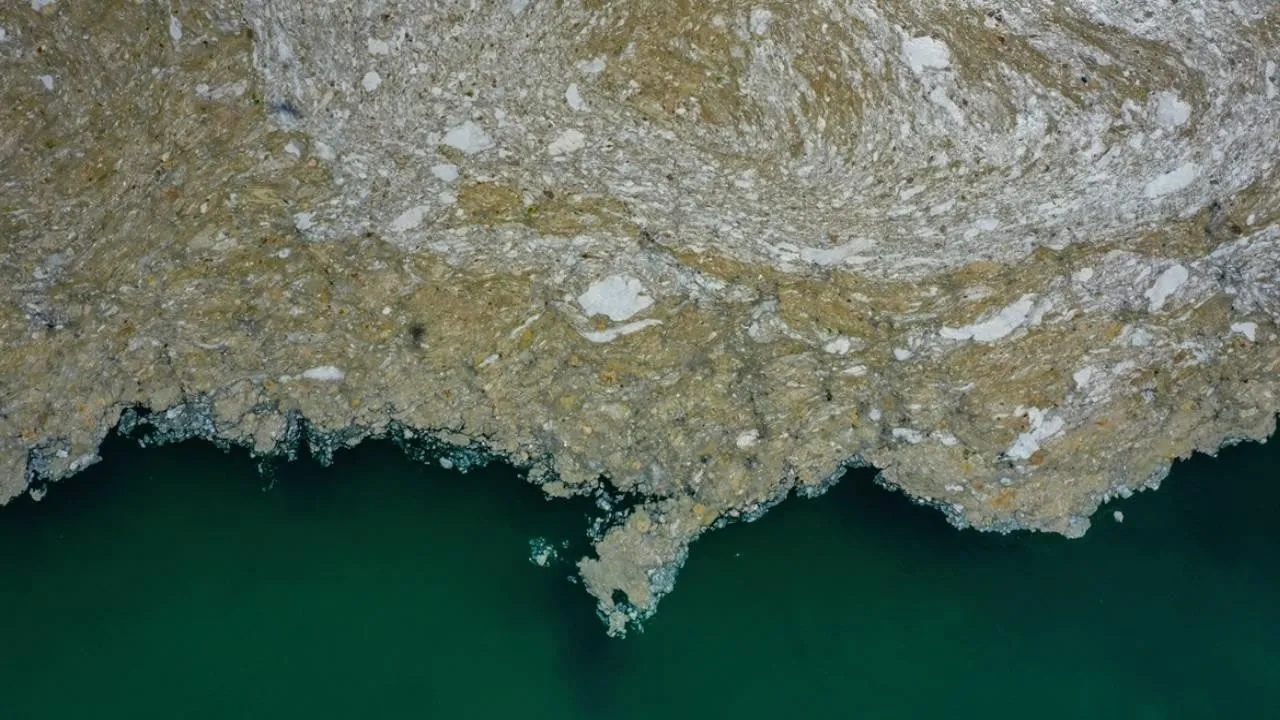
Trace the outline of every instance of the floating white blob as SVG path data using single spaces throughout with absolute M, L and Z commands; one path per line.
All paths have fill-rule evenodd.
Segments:
M 1045 412 L 1037 408 L 1031 408 L 1027 411 L 1030 427 L 1027 432 L 1021 433 L 1005 454 L 1013 459 L 1028 460 L 1040 447 L 1040 443 L 1060 432 L 1065 424 L 1061 417 L 1048 417 Z
M 947 69 L 951 64 L 949 48 L 942 42 L 932 38 L 922 36 L 905 40 L 902 45 L 902 56 L 915 74 L 920 75 L 927 69 Z
M 924 434 L 917 430 L 909 428 L 896 427 L 891 430 L 892 437 L 900 439 L 912 444 L 917 444 L 923 441 L 925 438 Z
M 1191 106 L 1180 98 L 1175 92 L 1163 91 L 1155 95 L 1155 119 L 1158 124 L 1167 128 L 1174 128 L 1184 125 L 1189 121 L 1191 114 Z
M 475 154 L 494 147 L 494 142 L 491 136 L 476 122 L 469 120 L 459 125 L 454 127 L 447 131 L 442 141 L 445 144 L 469 155 Z
M 752 33 L 758 36 L 764 36 L 768 31 L 773 19 L 773 15 L 771 11 L 763 8 L 757 8 L 752 10 L 750 17 L 750 26 Z
M 181 22 L 176 16 L 171 15 L 169 19 L 168 31 L 171 38 L 175 43 L 181 40 L 183 34 Z
M 1144 295 L 1149 301 L 1149 312 L 1157 312 L 1161 310 L 1169 297 L 1173 295 L 1186 281 L 1190 275 L 1187 268 L 1180 264 L 1175 264 L 1164 271 L 1157 279 L 1154 285 L 1146 291 Z
M 391 50 L 389 43 L 383 40 L 375 38 L 368 38 L 366 43 L 367 51 L 373 55 L 389 55 Z
M 52 91 L 54 87 L 54 77 L 51 75 L 42 75 L 38 77 L 38 78 L 46 90 Z
M 587 316 L 604 315 L 616 322 L 626 320 L 651 306 L 653 302 L 642 282 L 638 279 L 628 275 L 611 275 L 594 283 L 576 299 Z
M 758 443 L 760 436 L 760 431 L 753 429 L 740 433 L 735 440 L 736 447 L 740 449 L 746 449 Z
M 345 379 L 345 372 L 336 366 L 330 365 L 324 365 L 311 368 L 304 371 L 301 376 L 306 379 L 317 381 L 335 382 Z
M 1000 227 L 1000 222 L 997 218 L 987 217 L 976 220 L 971 228 L 965 231 L 964 236 L 965 240 L 970 240 L 985 232 L 990 232 L 995 230 Z
M 555 140 L 548 147 L 548 152 L 552 155 L 563 155 L 578 151 L 585 147 L 586 141 L 585 135 L 581 132 L 575 129 L 568 129 L 559 134 Z
M 403 232 L 418 228 L 422 224 L 429 209 L 427 206 L 421 205 L 410 208 L 403 212 L 390 223 L 389 230 L 396 232 Z
M 431 174 L 436 178 L 445 182 L 452 182 L 457 179 L 459 174 L 457 166 L 452 164 L 439 164 L 431 167 Z
M 840 355 L 848 353 L 851 348 L 851 342 L 849 338 L 842 336 L 828 342 L 823 347 L 824 351 L 831 354 Z
M 1198 176 L 1199 172 L 1196 163 L 1186 163 L 1172 171 L 1158 176 L 1150 181 L 1144 188 L 1144 195 L 1150 199 L 1160 198 L 1182 190 L 1190 186 Z
M 31 0 L 30 4 L 31 8 L 37 12 L 43 10 L 44 7 L 54 4 L 55 0 Z
M 581 112 L 586 109 L 585 103 L 580 93 L 579 86 L 575 83 L 571 83 L 566 90 L 565 96 L 567 103 L 572 110 Z
M 1093 367 L 1085 367 L 1076 371 L 1072 376 L 1077 388 L 1081 390 L 1087 387 L 1093 378 L 1094 372 Z
M 637 332 L 652 326 L 661 325 L 662 321 L 654 319 L 647 319 L 629 323 L 599 331 L 581 332 L 581 336 L 594 343 L 603 343 L 610 342 L 619 337 Z
M 379 74 L 375 71 L 368 71 L 363 77 L 361 83 L 364 89 L 369 92 L 373 92 L 377 90 L 383 82 Z
M 875 242 L 869 239 L 858 238 L 837 246 L 825 248 L 815 248 L 805 247 L 800 249 L 800 257 L 807 262 L 823 266 L 838 266 L 848 264 L 862 264 L 872 259 L 867 252 L 874 248 Z
M 1232 323 L 1230 327 L 1231 331 L 1242 335 L 1252 342 L 1256 341 L 1256 333 L 1257 327 L 1256 323 L 1250 322 L 1239 322 L 1237 323 Z
M 994 316 L 982 321 L 958 328 L 944 327 L 939 332 L 943 338 L 955 340 L 972 340 L 980 342 L 993 342 L 1010 334 L 1026 322 L 1034 306 L 1034 295 L 1024 295 L 1017 301 L 1003 308 Z
M 1134 328 L 1129 336 L 1128 340 L 1131 347 L 1146 347 L 1150 345 L 1152 338 L 1149 332 L 1143 328 Z

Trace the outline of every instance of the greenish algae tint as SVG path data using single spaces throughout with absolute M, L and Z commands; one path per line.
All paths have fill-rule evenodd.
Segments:
M 333 468 L 302 462 L 282 467 L 270 487 L 247 456 L 196 442 L 144 451 L 117 439 L 104 450 L 106 462 L 59 486 L 41 504 L 24 500 L 0 510 L 0 718 L 7 720 L 74 718 L 301 718 L 334 717 L 579 718 L 1251 718 L 1280 717 L 1280 527 L 1280 443 L 1241 446 L 1179 464 L 1163 489 L 1105 508 L 1084 540 L 956 532 L 936 513 L 874 486 L 867 473 L 854 473 L 820 500 L 790 500 L 756 523 L 715 531 L 697 544 L 674 592 L 645 631 L 621 641 L 606 639 L 584 591 L 568 582 L 568 560 L 544 569 L 528 561 L 530 537 L 574 540 L 566 556 L 581 552 L 588 504 L 547 503 L 512 470 L 497 466 L 464 475 L 412 462 L 391 444 L 369 444 L 341 455 Z

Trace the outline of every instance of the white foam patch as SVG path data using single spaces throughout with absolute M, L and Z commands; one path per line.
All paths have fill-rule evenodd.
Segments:
M 594 77 L 602 73 L 607 66 L 607 62 L 605 56 L 599 56 L 589 61 L 583 61 L 579 62 L 577 67 L 581 72 Z
M 1026 323 L 1035 305 L 1033 295 L 1024 295 L 1017 301 L 1003 308 L 993 316 L 985 320 L 958 328 L 944 327 L 939 332 L 943 338 L 955 340 L 972 340 L 980 342 L 992 342 L 1007 336 Z
M 909 428 L 896 427 L 891 430 L 892 436 L 896 439 L 900 439 L 912 444 L 918 444 L 925 439 L 925 435 L 921 432 L 917 430 Z
M 569 129 L 562 132 L 548 147 L 548 152 L 552 155 L 563 155 L 578 151 L 585 147 L 586 141 L 585 135 L 581 132 L 575 129 Z
M 848 264 L 859 264 L 868 262 L 873 258 L 865 254 L 875 246 L 875 241 L 868 239 L 857 239 L 831 248 L 801 248 L 799 252 L 801 259 L 807 262 L 823 266 L 836 266 Z
M 752 10 L 750 17 L 750 26 L 752 33 L 758 36 L 764 36 L 768 31 L 773 19 L 773 15 L 771 11 L 763 8 L 757 8 Z
M 915 74 L 920 75 L 927 69 L 936 69 L 940 70 L 949 68 L 951 63 L 949 49 L 944 43 L 930 37 L 916 37 L 905 40 L 902 45 L 902 56 Z
M 391 51 L 389 43 L 383 40 L 371 37 L 367 39 L 366 46 L 367 51 L 373 55 L 389 55 Z
M 1154 285 L 1144 293 L 1149 302 L 1149 312 L 1158 312 L 1163 308 L 1168 298 L 1174 294 L 1185 283 L 1189 276 L 1187 268 L 1180 264 L 1175 264 L 1164 271 L 1157 279 Z
M 1167 128 L 1174 128 L 1184 125 L 1189 121 L 1191 114 L 1191 106 L 1180 98 L 1175 92 L 1163 91 L 1155 95 L 1155 119 L 1158 124 Z
M 495 143 L 491 136 L 476 122 L 469 120 L 459 125 L 454 127 L 447 131 L 442 141 L 445 144 L 469 155 L 475 154 L 494 147 Z
M 1231 331 L 1244 336 L 1251 342 L 1256 342 L 1257 323 L 1249 322 L 1239 322 L 1237 323 L 1232 323 L 1230 327 Z
M 1027 411 L 1030 424 L 1028 432 L 1021 433 L 1005 454 L 1013 459 L 1028 460 L 1040 447 L 1041 442 L 1050 438 L 1060 432 L 1065 424 L 1061 417 L 1048 417 L 1045 412 L 1037 408 L 1031 408 Z
M 938 85 L 931 90 L 928 95 L 929 100 L 946 110 L 956 124 L 963 124 L 966 118 L 964 113 L 959 106 L 950 97 L 946 88 L 942 85 Z
M 1150 181 L 1144 188 L 1144 195 L 1149 199 L 1157 199 L 1180 191 L 1190 186 L 1199 175 L 1199 169 L 1195 163 L 1186 163 L 1172 171 L 1158 176 Z
M 175 43 L 181 40 L 183 36 L 182 26 L 180 20 L 175 16 L 171 15 L 169 19 L 168 31 L 171 38 Z
M 824 351 L 831 354 L 840 355 L 846 354 L 850 351 L 852 344 L 849 338 L 842 336 L 828 342 L 823 347 Z
M 999 219 L 987 217 L 976 220 L 972 227 L 965 231 L 963 236 L 966 240 L 970 240 L 985 232 L 990 232 L 996 230 L 1000 225 Z
M 32 9 L 38 12 L 47 6 L 54 4 L 57 0 L 31 0 L 30 5 Z
M 429 209 L 427 206 L 421 205 L 410 208 L 402 213 L 389 224 L 389 230 L 396 232 L 404 232 L 418 228 L 422 224 Z
M 55 78 L 51 75 L 42 75 L 37 77 L 47 91 L 53 91 Z
M 642 282 L 638 279 L 628 275 L 612 275 L 594 283 L 576 299 L 587 316 L 604 315 L 617 322 L 626 320 L 651 306 L 653 302 Z
M 445 182 L 453 182 L 459 177 L 458 166 L 450 164 L 439 164 L 431 167 L 431 174 L 436 178 Z
M 345 372 L 336 366 L 330 365 L 324 365 L 311 368 L 304 371 L 301 376 L 306 379 L 317 381 L 335 382 L 345 379 Z
M 1082 390 L 1090 385 L 1094 375 L 1094 369 L 1091 367 L 1084 367 L 1073 373 L 1073 379 L 1078 389 Z
M 379 74 L 375 71 L 368 71 L 363 77 L 361 83 L 363 88 L 369 92 L 373 92 L 377 90 L 383 82 Z
M 580 332 L 581 336 L 594 343 L 603 343 L 610 342 L 619 337 L 640 331 L 649 327 L 662 324 L 661 320 L 647 319 L 629 323 L 601 331 Z
M 585 103 L 580 93 L 579 87 L 576 83 L 572 83 L 567 87 L 565 95 L 566 101 L 572 110 L 580 112 L 586 109 Z

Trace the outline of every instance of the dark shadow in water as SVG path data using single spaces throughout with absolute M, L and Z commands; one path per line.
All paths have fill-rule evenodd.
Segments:
M 595 616 L 594 602 L 580 585 L 565 583 L 548 592 L 544 611 L 561 632 L 557 642 L 558 659 L 563 675 L 572 685 L 579 718 L 608 718 L 624 699 L 618 694 L 617 681 L 627 673 L 627 667 L 624 640 L 610 638 L 605 634 L 603 625 Z
M 611 679 L 623 672 L 624 656 L 619 641 L 609 638 L 595 614 L 594 602 L 577 581 L 576 561 L 593 551 L 586 532 L 593 517 L 601 512 L 589 498 L 551 500 L 527 482 L 524 472 L 498 460 L 465 473 L 448 471 L 407 458 L 392 442 L 374 440 L 336 454 L 332 471 L 317 474 L 294 468 L 292 473 L 305 475 L 305 482 L 285 482 L 295 495 L 309 496 L 311 486 L 351 482 L 349 467 L 363 467 L 362 475 L 378 478 L 397 477 L 398 493 L 416 494 L 436 503 L 467 494 L 481 493 L 491 496 L 490 514 L 479 524 L 520 529 L 530 540 L 540 536 L 555 548 L 557 558 L 533 577 L 510 578 L 505 594 L 534 609 L 532 613 L 557 629 L 554 645 L 559 657 L 547 659 L 559 665 L 561 677 L 571 689 L 580 718 L 600 718 L 617 705 Z

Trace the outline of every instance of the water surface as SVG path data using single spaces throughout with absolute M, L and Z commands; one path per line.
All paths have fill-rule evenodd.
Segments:
M 25 499 L 0 509 L 0 718 L 269 718 L 364 717 L 539 718 L 1261 718 L 1280 714 L 1280 531 L 1271 517 L 1280 500 L 1280 443 L 1241 446 L 1179 464 L 1162 489 L 1107 507 L 1085 539 L 957 532 L 936 513 L 873 485 L 868 474 L 856 471 L 820 500 L 789 500 L 757 523 L 729 527 L 699 540 L 675 590 L 645 631 L 622 641 L 608 639 L 566 561 L 541 569 L 528 560 L 531 537 L 570 541 L 581 554 L 590 503 L 547 503 L 511 469 L 497 465 L 465 475 L 410 461 L 391 443 L 371 443 L 341 454 L 332 468 L 304 461 L 283 467 L 269 483 L 247 455 L 196 442 L 144 450 L 117 438 L 104 449 L 105 462 L 56 487 L 38 504 Z

